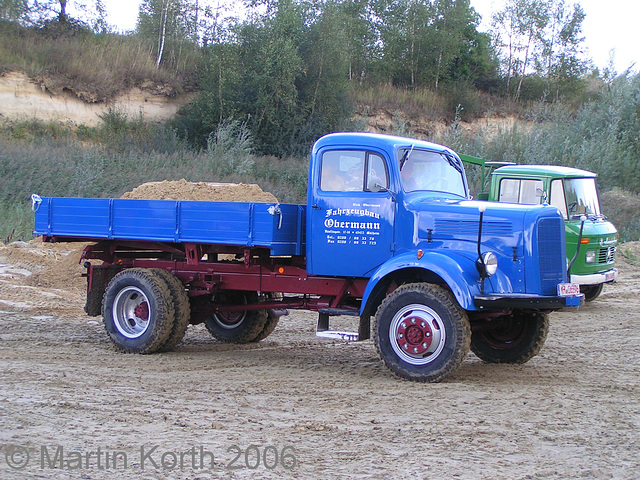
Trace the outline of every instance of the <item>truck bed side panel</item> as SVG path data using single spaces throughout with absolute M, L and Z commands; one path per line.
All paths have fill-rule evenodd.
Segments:
M 75 237 L 97 239 L 114 239 L 143 240 L 180 243 L 185 242 L 271 248 L 271 255 L 304 255 L 304 240 L 305 206 L 285 204 L 278 206 L 281 213 L 273 212 L 274 204 L 260 203 L 207 202 L 191 201 L 107 199 L 63 198 L 44 197 L 35 214 L 35 227 L 34 234 L 59 237 Z

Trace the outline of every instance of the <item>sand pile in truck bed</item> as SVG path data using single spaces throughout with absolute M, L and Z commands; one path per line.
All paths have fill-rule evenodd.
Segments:
M 130 199 L 173 200 L 207 201 L 242 202 L 254 202 L 277 203 L 276 197 L 272 194 L 264 191 L 256 184 L 246 184 L 198 182 L 188 182 L 184 179 L 176 181 L 165 181 L 145 183 L 124 194 L 121 198 Z

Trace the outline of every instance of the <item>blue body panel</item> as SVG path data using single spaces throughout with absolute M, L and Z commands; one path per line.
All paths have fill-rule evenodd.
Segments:
M 398 232 L 413 232 L 413 218 L 408 223 L 399 217 L 398 201 L 403 194 L 396 162 L 399 148 L 417 148 L 435 152 L 456 155 L 453 151 L 443 146 L 420 140 L 387 135 L 364 133 L 333 133 L 320 138 L 314 145 L 311 155 L 309 175 L 307 238 L 314 239 L 308 243 L 312 246 L 307 249 L 307 270 L 310 274 L 355 277 L 369 277 L 382 265 L 396 254 Z M 321 161 L 323 154 L 332 151 L 365 151 L 379 156 L 386 163 L 390 190 L 398 193 L 394 198 L 390 192 L 347 191 L 339 192 L 323 191 L 320 186 Z
M 304 206 L 287 204 L 279 205 L 280 213 L 268 211 L 275 204 L 154 200 L 63 198 L 45 197 L 35 211 L 35 227 L 34 234 L 47 236 L 154 241 L 179 243 L 186 242 L 269 248 L 273 256 L 304 254 L 304 228 L 306 212 Z

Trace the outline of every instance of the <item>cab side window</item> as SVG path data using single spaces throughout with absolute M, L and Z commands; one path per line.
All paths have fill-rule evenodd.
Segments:
M 562 179 L 556 179 L 551 181 L 551 200 L 550 204 L 558 208 L 563 215 L 566 220 L 568 217 L 567 213 L 567 209 L 565 197 L 564 187 Z
M 500 203 L 501 202 L 527 204 L 540 204 L 543 196 L 543 182 L 540 180 L 518 179 L 503 179 L 500 181 L 499 198 Z
M 389 181 L 384 159 L 376 154 L 364 151 L 328 151 L 323 154 L 321 164 L 320 189 L 324 191 L 347 192 L 362 191 L 370 191 L 371 185 L 379 185 L 384 188 L 388 188 Z

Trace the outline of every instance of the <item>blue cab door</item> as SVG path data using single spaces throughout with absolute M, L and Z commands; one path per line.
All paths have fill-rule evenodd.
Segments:
M 310 223 L 310 235 L 307 242 L 307 268 L 310 274 L 355 277 L 367 277 L 380 265 L 393 255 L 395 203 L 389 191 L 389 164 L 384 153 L 362 149 L 326 149 L 318 152 L 309 184 L 312 189 L 307 215 Z

